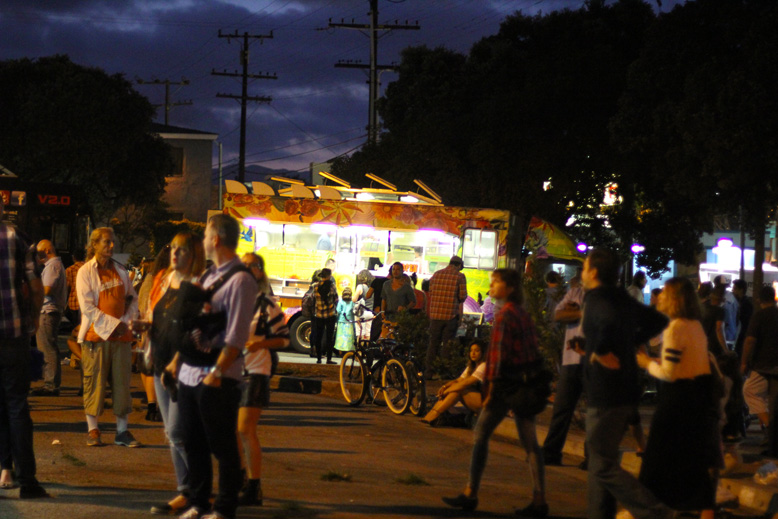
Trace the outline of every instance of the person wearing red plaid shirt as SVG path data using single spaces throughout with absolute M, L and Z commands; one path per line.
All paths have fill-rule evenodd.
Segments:
M 4 462 L 9 453 L 15 466 L 20 489 L 19 497 L 23 499 L 49 497 L 36 478 L 36 463 L 33 444 L 33 425 L 27 398 L 30 387 L 30 333 L 34 333 L 38 325 L 43 298 L 43 289 L 41 281 L 36 272 L 34 251 L 13 226 L 0 223 L 0 456 Z M 0 196 L 0 219 L 4 208 L 4 200 Z
M 500 308 L 496 315 L 486 362 L 486 396 L 474 430 L 474 444 L 471 457 L 469 481 L 463 493 L 455 497 L 444 497 L 443 501 L 450 506 L 474 511 L 478 503 L 478 492 L 488 453 L 488 442 L 495 429 L 503 420 L 510 409 L 513 413 L 522 446 L 526 452 L 533 486 L 533 501 L 524 508 L 516 510 L 516 514 L 525 517 L 545 518 L 548 514 L 548 506 L 545 499 L 545 477 L 542 451 L 537 441 L 534 415 L 528 416 L 521 408 L 509 403 L 509 388 L 516 386 L 510 383 L 519 379 L 524 369 L 542 363 L 543 359 L 538 347 L 538 336 L 535 326 L 528 313 L 522 306 L 522 288 L 520 272 L 510 269 L 497 269 L 491 275 L 490 294 Z
M 463 260 L 458 256 L 453 256 L 447 267 L 434 273 L 430 280 L 429 287 L 429 316 L 430 320 L 429 337 L 425 370 L 425 378 L 430 379 L 432 375 L 432 365 L 438 355 L 441 344 L 453 340 L 455 336 L 461 314 L 461 306 L 467 297 L 466 276 L 461 272 L 464 267 Z

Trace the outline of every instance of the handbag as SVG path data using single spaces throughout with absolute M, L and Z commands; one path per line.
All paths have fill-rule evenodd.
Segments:
M 546 408 L 551 391 L 551 385 L 553 378 L 553 374 L 545 365 L 545 361 L 541 360 L 520 367 L 517 373 L 509 378 L 502 378 L 495 381 L 494 392 L 500 396 L 508 406 L 518 416 L 528 418 L 533 417 L 541 412 Z

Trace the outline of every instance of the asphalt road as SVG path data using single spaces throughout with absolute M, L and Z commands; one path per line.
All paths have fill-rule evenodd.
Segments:
M 528 504 L 532 489 L 523 451 L 514 444 L 493 441 L 481 491 L 479 509 L 471 514 L 446 508 L 439 497 L 460 493 L 466 481 L 472 438 L 471 430 L 430 428 L 411 415 L 397 417 L 383 407 L 365 406 L 350 408 L 341 401 L 322 396 L 274 392 L 273 403 L 260 420 L 260 436 L 264 451 L 263 485 L 265 506 L 239 509 L 239 518 L 355 518 L 498 517 L 513 516 L 513 509 Z M 138 375 L 133 376 L 135 412 L 130 417 L 132 432 L 146 446 L 137 450 L 112 445 L 114 422 L 110 409 L 102 417 L 103 440 L 110 444 L 101 448 L 86 448 L 86 432 L 80 398 L 75 395 L 78 373 L 63 366 L 63 396 L 32 399 L 38 477 L 53 496 L 50 500 L 19 501 L 17 490 L 0 490 L 0 519 L 31 518 L 148 518 L 150 505 L 164 502 L 176 494 L 173 472 L 161 424 L 145 422 Z M 548 498 L 553 517 L 585 517 L 586 474 L 573 466 L 547 469 Z

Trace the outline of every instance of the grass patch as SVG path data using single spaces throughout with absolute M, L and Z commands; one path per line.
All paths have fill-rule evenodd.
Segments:
M 86 462 L 68 453 L 63 453 L 62 458 L 66 461 L 77 467 L 81 467 L 86 466 Z
M 429 486 L 431 485 L 421 477 L 415 474 L 411 473 L 404 477 L 398 478 L 394 481 L 401 484 L 413 486 Z
M 347 473 L 343 473 L 335 471 L 329 471 L 321 476 L 321 480 L 325 481 L 338 482 L 352 482 L 352 476 Z

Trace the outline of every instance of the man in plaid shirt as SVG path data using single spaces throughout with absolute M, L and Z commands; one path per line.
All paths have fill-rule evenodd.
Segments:
M 430 336 L 426 359 L 425 378 L 430 379 L 432 375 L 432 362 L 437 358 L 441 343 L 453 340 L 455 336 L 461 314 L 461 306 L 467 297 L 466 276 L 461 272 L 464 267 L 463 260 L 458 256 L 453 256 L 447 267 L 434 273 L 430 281 L 429 298 Z
M 48 497 L 47 492 L 40 485 L 36 478 L 36 464 L 33 447 L 33 428 L 27 396 L 30 388 L 30 335 L 37 327 L 43 296 L 42 284 L 36 273 L 34 252 L 13 227 L 0 222 L 0 416 L 0 445 L 10 448 L 20 486 L 21 499 Z M 4 201 L 0 196 L 0 219 L 4 208 Z

